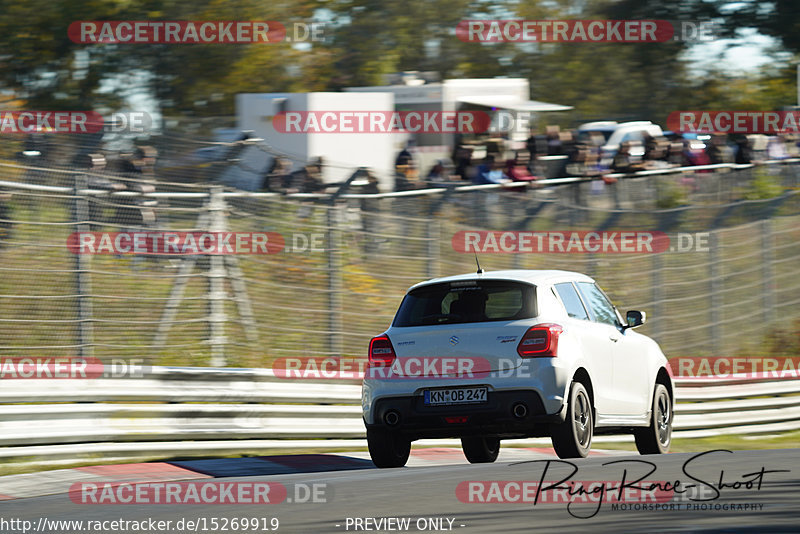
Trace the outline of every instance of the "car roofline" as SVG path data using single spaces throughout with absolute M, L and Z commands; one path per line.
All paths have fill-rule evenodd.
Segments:
M 534 285 L 549 285 L 566 281 L 582 281 L 595 282 L 592 278 L 585 274 L 572 271 L 556 270 L 499 270 L 480 273 L 473 272 L 430 279 L 415 284 L 407 290 L 410 291 L 425 286 L 451 282 L 477 280 L 507 281 L 527 283 Z

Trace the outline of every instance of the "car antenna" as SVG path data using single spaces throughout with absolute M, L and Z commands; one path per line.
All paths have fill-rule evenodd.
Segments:
M 477 255 L 477 253 L 475 253 L 475 257 L 477 266 L 478 267 L 477 272 L 477 274 L 483 274 L 484 272 L 485 271 L 481 268 Z

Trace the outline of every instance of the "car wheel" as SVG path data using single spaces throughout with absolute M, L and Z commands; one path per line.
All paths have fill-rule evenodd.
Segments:
M 407 462 L 410 452 L 410 440 L 399 434 L 390 432 L 384 430 L 368 429 L 367 434 L 368 447 L 371 458 L 376 467 L 381 468 L 390 468 L 403 467 Z
M 551 438 L 554 449 L 559 458 L 582 458 L 587 456 L 590 450 L 593 433 L 593 411 L 589 395 L 584 385 L 579 382 L 573 382 L 570 389 L 567 411 L 567 415 L 564 422 L 555 426 L 552 432 Z
M 490 463 L 495 461 L 498 456 L 500 448 L 500 439 L 495 437 L 466 437 L 461 439 L 462 447 L 466 459 L 471 463 Z
M 669 451 L 671 440 L 673 413 L 672 402 L 666 387 L 661 384 L 656 384 L 653 401 L 649 428 L 634 428 L 634 435 L 637 448 L 640 454 L 663 454 Z

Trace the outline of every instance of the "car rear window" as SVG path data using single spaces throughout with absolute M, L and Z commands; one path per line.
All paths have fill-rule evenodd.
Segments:
M 535 294 L 535 286 L 519 282 L 483 280 L 467 280 L 429 285 L 413 290 L 406 295 L 395 317 L 393 326 L 398 327 L 497 321 L 504 321 L 536 317 Z

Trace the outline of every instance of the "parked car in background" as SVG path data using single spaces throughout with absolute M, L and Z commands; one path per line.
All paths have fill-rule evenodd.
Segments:
M 586 123 L 578 128 L 578 140 L 588 140 L 593 132 L 600 132 L 605 139 L 605 143 L 600 147 L 601 155 L 600 167 L 609 168 L 622 143 L 629 142 L 632 148 L 631 157 L 641 157 L 644 153 L 644 143 L 647 136 L 654 137 L 662 136 L 663 132 L 660 126 L 649 121 L 633 121 L 620 123 L 613 121 L 601 121 Z

